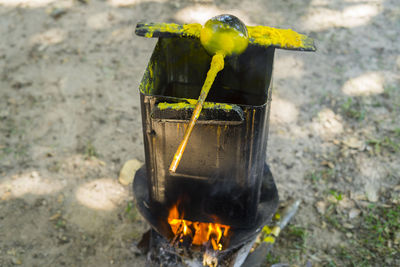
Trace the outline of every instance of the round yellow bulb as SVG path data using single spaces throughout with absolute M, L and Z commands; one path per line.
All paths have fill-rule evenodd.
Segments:
M 219 53 L 226 55 L 224 56 L 238 55 L 245 51 L 248 45 L 248 34 L 246 26 L 236 17 L 232 15 L 221 15 L 208 20 L 202 29 L 200 35 L 200 39 L 201 43 L 208 53 L 212 55 Z

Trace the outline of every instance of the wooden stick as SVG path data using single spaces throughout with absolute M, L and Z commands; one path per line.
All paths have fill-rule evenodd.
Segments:
M 176 152 L 169 168 L 170 172 L 175 173 L 183 154 L 194 126 L 196 122 L 200 115 L 202 108 L 204 102 L 213 83 L 218 72 L 224 68 L 224 54 L 220 53 L 216 53 L 212 58 L 211 65 L 209 70 L 205 81 L 201 90 L 201 92 L 194 110 L 188 125 L 185 131 L 184 136 Z

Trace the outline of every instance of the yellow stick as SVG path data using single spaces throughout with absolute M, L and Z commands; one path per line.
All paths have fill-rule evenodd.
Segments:
M 212 58 L 211 65 L 209 70 L 205 81 L 201 90 L 201 92 L 194 110 L 188 125 L 185 131 L 184 136 L 176 152 L 172 161 L 169 169 L 171 172 L 175 172 L 178 166 L 183 154 L 194 126 L 196 122 L 200 115 L 202 108 L 204 102 L 213 83 L 218 72 L 224 68 L 224 54 L 220 53 L 216 53 Z

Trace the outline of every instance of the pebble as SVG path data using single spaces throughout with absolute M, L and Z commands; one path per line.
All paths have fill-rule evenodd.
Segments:
M 21 259 L 14 257 L 12 259 L 12 263 L 15 265 L 21 265 L 22 263 Z
M 54 221 L 61 217 L 61 213 L 56 213 L 49 218 L 50 221 Z
M 326 211 L 327 203 L 323 201 L 320 201 L 316 203 L 316 208 L 318 212 L 322 215 L 324 215 Z
M 119 182 L 123 185 L 129 185 L 133 181 L 136 171 L 144 164 L 136 159 L 133 159 L 126 162 L 125 162 L 120 172 L 119 178 Z
M 59 19 L 59 18 L 67 13 L 67 10 L 63 8 L 55 8 L 50 11 L 50 16 L 55 19 Z
M 344 228 L 349 229 L 353 229 L 356 227 L 353 225 L 348 223 L 344 223 L 343 226 Z
M 399 231 L 395 233 L 394 238 L 394 243 L 396 244 L 400 244 L 400 231 Z
M 359 216 L 361 212 L 359 209 L 351 209 L 349 212 L 349 219 L 353 219 Z
M 359 140 L 358 139 L 354 137 L 351 137 L 343 141 L 343 144 L 350 148 L 355 149 L 361 150 L 361 151 L 365 149 L 365 143 L 363 141 Z
M 378 193 L 378 188 L 371 183 L 370 183 L 365 186 L 365 191 L 367 198 L 369 202 L 377 202 L 379 198 Z
M 321 164 L 322 166 L 326 166 L 330 168 L 331 169 L 332 169 L 336 166 L 331 162 L 327 161 L 322 161 Z
M 346 196 L 344 196 L 343 195 L 342 200 L 338 201 L 340 202 L 338 203 L 341 208 L 345 209 L 349 209 L 353 208 L 355 204 L 354 203 L 353 201 Z

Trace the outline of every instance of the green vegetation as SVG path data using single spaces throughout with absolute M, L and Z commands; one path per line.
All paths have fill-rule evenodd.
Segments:
M 55 224 L 55 227 L 58 229 L 65 229 L 66 227 L 66 221 L 63 219 L 61 218 L 57 220 Z
M 322 182 L 326 182 L 330 180 L 334 177 L 335 173 L 334 169 L 326 168 L 320 168 L 322 169 L 315 170 L 310 173 L 306 175 L 306 179 L 310 180 L 313 184 L 317 184 Z
M 353 99 L 349 97 L 341 106 L 341 107 L 343 111 L 344 115 L 352 119 L 354 119 L 360 121 L 364 120 L 366 112 L 361 106 L 358 102 L 353 102 Z
M 274 255 L 273 253 L 269 252 L 266 257 L 266 261 L 269 265 L 279 263 L 281 262 L 280 257 L 279 255 Z
M 385 150 L 389 152 L 394 153 L 398 152 L 400 149 L 400 141 L 396 140 L 399 135 L 397 133 L 392 137 L 386 136 L 380 139 L 373 139 L 367 140 L 367 144 L 371 145 L 374 147 L 374 151 L 376 155 L 380 155 L 381 154 L 383 150 Z
M 330 190 L 330 193 L 333 197 L 334 195 L 334 197 L 337 201 L 341 201 L 343 199 L 343 195 L 341 193 L 334 190 Z
M 400 242 L 399 238 L 400 226 L 400 206 L 383 207 L 381 206 L 371 205 L 364 210 L 362 216 L 352 230 L 346 229 L 342 226 L 346 220 L 344 215 L 330 213 L 332 214 L 325 216 L 325 220 L 331 225 L 341 232 L 345 231 L 351 234 L 347 242 L 337 248 L 339 255 L 339 259 L 343 263 L 336 263 L 337 267 L 343 264 L 346 266 L 394 266 L 396 260 L 400 259 Z
M 95 148 L 92 143 L 93 142 L 88 142 L 85 148 L 85 158 L 87 159 L 89 159 L 93 158 L 98 157 L 98 154 Z
M 128 201 L 124 213 L 126 218 L 132 222 L 137 220 L 137 218 L 138 214 L 135 206 L 133 202 L 134 201 Z
M 306 242 L 307 244 L 307 230 L 301 226 L 295 225 L 288 225 L 282 232 L 277 239 L 277 243 L 275 246 L 281 247 L 285 247 L 285 254 L 277 254 L 273 249 L 268 258 L 270 264 L 276 263 L 276 261 L 288 263 L 292 264 L 300 262 L 303 262 L 303 259 L 307 258 L 306 252 L 312 248 L 307 247 Z
M 290 238 L 294 241 L 293 244 L 293 246 L 297 249 L 303 249 L 305 245 L 306 241 L 307 233 L 306 229 L 302 227 L 293 225 L 289 225 L 287 230 L 289 237 Z
M 6 120 L 0 120 L 0 134 L 4 136 L 6 141 L 0 147 L 0 160 L 2 160 L 8 156 L 12 155 L 14 159 L 18 161 L 25 159 L 28 155 L 28 150 L 29 152 L 30 145 L 26 139 L 26 134 L 25 127 L 29 126 L 29 121 L 23 120 L 20 122 L 10 119 Z

